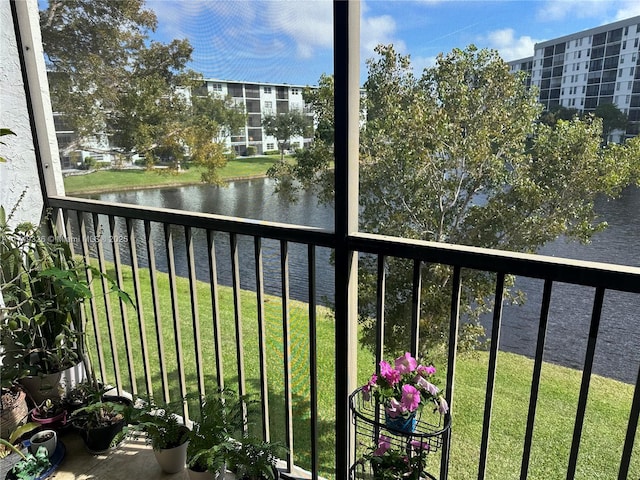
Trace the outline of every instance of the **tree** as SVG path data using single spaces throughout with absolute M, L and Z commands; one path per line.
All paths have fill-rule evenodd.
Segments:
M 544 111 L 540 118 L 541 122 L 554 127 L 558 120 L 570 120 L 577 116 L 580 116 L 580 111 L 576 109 L 572 108 L 568 108 L 560 105 L 558 105 L 547 109 L 549 110 Z
M 306 117 L 296 110 L 290 112 L 274 115 L 269 115 L 262 119 L 262 123 L 265 133 L 275 137 L 278 143 L 278 147 L 281 153 L 281 162 L 284 162 L 284 151 L 287 147 L 291 138 L 295 136 L 302 135 L 309 123 Z
M 639 140 L 612 149 L 600 147 L 601 122 L 597 118 L 558 120 L 554 128 L 538 121 L 542 108 L 536 101 L 536 92 L 527 90 L 520 78 L 511 74 L 497 52 L 470 47 L 439 56 L 434 67 L 426 69 L 420 77 L 413 76 L 409 57 L 397 54 L 392 46 L 378 46 L 378 57 L 369 61 L 365 103 L 366 118 L 361 131 L 360 158 L 360 228 L 365 231 L 409 238 L 534 253 L 538 247 L 562 235 L 585 242 L 605 225 L 599 222 L 593 209 L 594 199 L 601 194 L 615 196 L 640 172 Z M 421 353 L 433 352 L 447 340 L 452 270 L 437 264 L 422 267 L 421 318 Z M 391 332 L 384 342 L 389 354 L 408 349 L 411 309 L 412 262 L 391 258 L 386 265 L 385 330 Z M 477 318 L 490 309 L 495 279 L 490 273 L 464 271 L 462 306 L 465 323 L 459 334 L 461 347 L 472 347 L 483 332 Z M 375 334 L 372 321 L 376 310 L 376 259 L 362 257 L 359 303 L 364 343 L 373 346 Z M 290 169 L 293 180 L 309 184 L 318 173 L 318 169 Z M 326 158 L 316 163 L 320 171 L 327 168 Z M 518 292 L 510 292 L 508 297 L 518 302 Z
M 627 115 L 620 111 L 616 105 L 612 104 L 601 104 L 594 110 L 594 115 L 602 119 L 602 133 L 603 141 L 606 145 L 609 141 L 609 137 L 614 130 L 626 130 L 628 120 Z
M 187 40 L 174 40 L 167 44 L 149 39 L 149 33 L 155 30 L 157 23 L 156 15 L 144 7 L 144 0 L 63 0 L 51 0 L 40 14 L 45 57 L 51 80 L 50 84 L 53 107 L 77 134 L 77 140 L 68 150 L 77 149 L 144 156 L 150 165 L 160 159 L 178 162 L 187 155 L 208 165 L 205 176 L 215 181 L 214 169 L 223 163 L 211 160 L 212 151 L 223 152 L 223 147 L 209 144 L 219 139 L 220 132 L 237 124 L 238 112 L 223 100 L 210 100 L 211 116 L 203 121 L 199 106 L 193 105 L 190 93 L 202 84 L 201 75 L 188 69 L 192 48 Z M 108 144 L 96 149 L 95 138 L 109 138 Z

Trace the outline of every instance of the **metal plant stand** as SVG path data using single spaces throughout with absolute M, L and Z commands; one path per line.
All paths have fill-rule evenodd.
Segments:
M 429 407 L 425 407 L 422 414 L 417 415 L 414 431 L 404 431 L 399 428 L 394 428 L 386 424 L 384 408 L 372 398 L 366 400 L 360 387 L 350 395 L 350 407 L 355 435 L 357 461 L 351 468 L 351 480 L 360 479 L 375 479 L 374 472 L 371 465 L 363 456 L 377 447 L 380 435 L 384 435 L 389 441 L 390 449 L 400 452 L 406 452 L 407 457 L 412 459 L 414 465 L 419 465 L 420 473 L 419 479 L 438 479 L 426 471 L 428 454 L 435 452 L 443 446 L 443 433 L 450 429 L 451 418 L 448 413 L 443 415 L 428 411 Z

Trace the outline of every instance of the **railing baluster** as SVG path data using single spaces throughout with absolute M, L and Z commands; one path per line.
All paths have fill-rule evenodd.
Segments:
M 152 375 L 149 366 L 149 351 L 146 333 L 146 326 L 144 316 L 143 302 L 140 279 L 136 241 L 136 235 L 132 219 L 126 218 L 127 241 L 130 255 L 132 278 L 136 308 L 136 314 L 138 322 L 141 350 L 145 380 L 146 395 L 153 397 L 153 388 Z
M 169 281 L 175 345 L 176 356 L 180 393 L 183 405 L 183 415 L 185 419 L 189 419 L 189 412 L 188 403 L 185 398 L 187 394 L 182 347 L 181 325 L 180 320 L 178 295 L 175 268 L 175 263 L 173 241 L 173 235 L 171 231 L 171 225 L 167 223 L 164 224 L 165 243 Z
M 132 351 L 127 308 L 123 299 L 118 299 L 122 323 L 126 357 L 127 357 L 129 380 L 131 389 L 130 391 L 134 396 L 137 395 L 137 388 L 135 370 L 135 364 Z M 124 290 L 123 278 L 121 269 L 120 250 L 119 246 L 120 236 L 114 216 L 110 214 L 109 218 L 110 236 L 110 242 L 112 247 L 113 259 L 117 285 L 120 289 Z
M 100 374 L 102 379 L 106 379 L 106 373 L 103 348 L 101 338 L 100 328 L 98 320 L 97 303 L 95 296 L 95 291 L 93 283 L 93 274 L 90 269 L 86 269 L 87 279 L 91 293 L 90 308 L 98 358 L 98 365 L 100 369 Z M 76 210 L 83 259 L 86 265 L 90 265 L 90 252 L 86 230 L 85 218 L 82 212 Z M 93 374 L 96 372 L 87 372 Z
M 317 331 L 316 324 L 317 320 L 316 289 L 316 250 L 314 244 L 308 244 L 308 295 L 309 301 L 308 305 L 309 323 L 309 367 L 310 389 L 310 428 L 311 466 L 312 480 L 318 480 L 318 416 L 317 412 L 318 408 L 317 367 Z
M 567 473 L 567 480 L 572 480 L 575 475 L 585 413 L 596 345 L 604 297 L 605 289 L 601 287 L 596 289 L 588 340 L 584 366 L 575 423 Z
M 289 288 L 288 243 L 284 240 L 280 242 L 281 262 L 282 312 L 283 338 L 283 371 L 284 383 L 285 405 L 285 442 L 288 449 L 287 456 L 287 463 L 288 471 L 292 471 L 293 465 L 293 449 L 294 445 L 293 432 L 292 396 L 291 387 L 292 382 L 290 360 L 291 353 L 290 336 Z
M 483 428 L 480 453 L 480 457 L 478 479 L 483 480 L 486 474 L 490 428 L 497 363 L 503 302 L 505 273 L 498 273 L 497 278 L 494 305 L 494 311 L 492 327 L 492 333 L 489 362 L 487 380 L 487 387 L 485 400 Z
M 167 373 L 163 334 L 162 320 L 160 304 L 160 296 L 157 281 L 157 272 L 155 256 L 155 249 L 152 234 L 150 221 L 144 220 L 145 232 L 145 236 L 148 259 L 148 264 L 155 326 L 159 361 L 158 367 L 159 367 L 164 402 L 170 402 L 170 392 Z
M 523 480 L 527 480 L 529 466 L 534 427 L 537 404 L 540 382 L 547 328 L 549 311 L 553 284 L 552 280 L 546 280 L 544 284 L 543 294 L 538 331 L 537 342 L 530 396 L 526 430 L 524 444 L 520 478 Z
M 256 300 L 258 331 L 260 382 L 261 401 L 262 423 L 262 432 L 265 441 L 270 441 L 269 410 L 269 398 L 267 368 L 266 343 L 265 317 L 264 300 L 264 280 L 262 248 L 261 237 L 254 237 L 254 249 L 256 284 Z
M 192 228 L 187 226 L 185 229 L 185 239 L 187 258 L 189 281 L 190 296 L 192 323 L 194 338 L 195 363 L 198 391 L 201 399 L 205 394 L 205 390 L 201 341 L 201 333 L 199 317 L 199 311 L 197 291 L 197 277 L 194 257 L 193 234 Z
M 101 282 L 105 307 L 107 324 L 115 377 L 116 387 L 119 393 L 123 391 L 119 363 L 119 357 L 115 335 L 114 322 L 111 305 L 111 300 L 109 294 L 109 286 L 106 278 L 102 275 Z M 107 271 L 104 257 L 104 253 L 102 245 L 102 227 L 100 224 L 98 214 L 93 213 L 93 224 L 96 243 L 99 269 L 102 273 Z M 107 378 L 102 379 L 107 384 Z
M 635 384 L 634 393 L 632 403 L 623 450 L 618 477 L 618 480 L 627 480 L 629 471 L 632 453 L 634 448 L 634 444 L 640 413 L 640 366 Z
M 218 387 L 219 390 L 224 390 L 224 380 L 223 365 L 222 346 L 219 307 L 218 287 L 217 276 L 217 267 L 214 237 L 214 232 L 208 229 L 207 234 L 207 244 L 209 264 L 209 270 L 210 286 L 212 307 L 213 337 L 216 360 L 216 372 Z
M 384 358 L 385 313 L 386 272 L 385 267 L 385 261 L 386 257 L 383 255 L 377 255 L 377 286 L 376 309 L 376 340 L 375 355 L 376 373 L 380 374 L 380 363 Z
M 445 396 L 450 408 L 450 416 L 452 413 L 453 407 L 455 380 L 455 372 L 457 353 L 460 308 L 461 290 L 461 268 L 457 265 L 453 271 L 450 321 L 448 351 L 447 376 Z M 442 480 L 448 479 L 448 472 L 451 442 L 451 430 L 446 430 L 443 437 L 443 447 L 441 456 L 440 475 Z
M 239 261 L 238 242 L 236 234 L 230 234 L 231 263 L 232 275 L 233 295 L 236 338 L 236 362 L 238 374 L 238 394 L 243 397 L 246 393 L 246 386 L 244 362 L 243 333 L 243 326 L 241 310 L 241 289 L 239 267 Z
M 218 390 L 224 390 L 224 369 L 222 363 L 222 341 L 220 329 L 220 308 L 218 302 L 218 270 L 216 264 L 216 251 L 214 238 L 214 232 L 211 230 L 207 230 L 207 254 L 209 258 L 209 281 L 211 292 L 211 310 L 213 326 L 213 343 L 215 351 L 216 361 L 216 379 L 218 383 Z
M 412 306 L 411 310 L 412 314 L 411 323 L 411 338 L 410 351 L 413 356 L 417 358 L 419 349 L 419 337 L 421 290 L 422 282 L 421 274 L 422 262 L 416 258 L 413 262 L 412 296 Z

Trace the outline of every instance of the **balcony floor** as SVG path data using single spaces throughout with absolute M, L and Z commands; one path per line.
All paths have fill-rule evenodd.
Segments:
M 144 439 L 128 440 L 115 449 L 106 454 L 98 455 L 89 454 L 85 449 L 82 439 L 75 432 L 68 432 L 60 436 L 66 447 L 66 454 L 59 468 L 48 478 L 58 480 L 104 480 L 121 479 L 140 480 L 145 479 L 179 480 L 188 479 L 187 470 L 176 474 L 164 474 L 156 461 L 150 445 L 146 445 Z

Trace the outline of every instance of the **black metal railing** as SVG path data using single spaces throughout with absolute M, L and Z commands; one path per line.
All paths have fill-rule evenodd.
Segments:
M 100 270 L 113 272 L 121 288 L 132 290 L 138 308 L 133 312 L 122 302 L 104 301 L 104 307 L 93 301 L 90 310 L 96 368 L 103 379 L 135 394 L 157 394 L 167 401 L 234 385 L 240 394 L 254 393 L 261 400 L 261 434 L 267 439 L 274 436 L 273 410 L 281 410 L 278 435 L 288 446 L 287 470 L 302 475 L 296 464 L 301 454 L 312 479 L 333 470 L 319 450 L 318 394 L 325 394 L 326 385 L 318 385 L 316 273 L 318 249 L 333 249 L 333 233 L 316 228 L 253 221 L 203 214 L 52 196 L 50 204 L 61 211 L 73 238 L 80 238 L 77 252 L 99 263 Z M 478 463 L 478 479 L 486 476 L 498 355 L 500 344 L 505 277 L 513 275 L 543 280 L 543 287 L 520 475 L 523 479 L 528 477 L 552 291 L 559 282 L 595 288 L 585 357 L 566 478 L 575 478 L 604 297 L 610 290 L 640 295 L 640 268 L 593 263 L 388 237 L 359 233 L 348 237 L 349 249 L 361 255 L 372 255 L 378 260 L 376 362 L 384 355 L 385 263 L 389 258 L 403 258 L 413 262 L 412 315 L 410 349 L 417 353 L 419 345 L 421 267 L 428 264 L 444 265 L 452 269 L 446 397 L 455 406 L 455 376 L 464 272 L 470 269 L 495 273 L 495 305 L 488 327 L 491 337 Z M 293 352 L 290 283 L 290 249 L 301 244 L 305 255 L 294 263 L 306 271 L 305 323 L 304 334 L 309 337 L 304 356 Z M 617 478 L 628 478 L 640 410 L 640 390 L 636 383 Z M 301 398 L 294 391 L 304 383 L 309 438 L 303 449 L 294 450 Z M 264 271 L 266 244 L 271 242 L 278 267 L 270 273 L 279 279 L 275 291 Z M 452 437 L 446 433 L 440 461 L 440 478 L 448 478 Z M 279 372 L 268 366 L 269 345 L 278 342 Z M 230 273 L 226 288 L 219 282 L 219 264 L 225 256 Z M 301 358 L 306 362 L 304 379 L 293 377 Z M 249 339 L 245 323 L 250 318 L 256 325 Z M 163 268 L 158 268 L 158 251 L 166 257 Z M 336 368 L 336 376 L 349 375 L 347 369 Z M 233 355 L 224 355 L 231 338 Z M 189 418 L 189 402 L 184 403 L 184 415 Z M 220 301 L 221 288 L 225 288 L 225 300 Z M 222 249 L 219 239 L 228 239 Z M 233 335 L 223 329 L 233 326 Z M 197 285 L 207 284 L 205 292 Z M 347 473 L 336 472 L 336 479 Z M 249 264 L 241 261 L 251 256 Z

